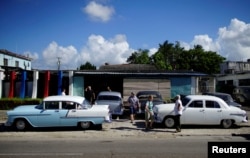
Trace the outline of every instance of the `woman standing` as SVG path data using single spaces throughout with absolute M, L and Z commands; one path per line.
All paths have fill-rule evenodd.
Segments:
M 153 107 L 153 96 L 151 95 L 149 95 L 148 100 L 146 103 L 145 110 L 145 130 L 152 129 L 153 127 L 154 118 Z M 149 128 L 148 126 L 149 124 Z

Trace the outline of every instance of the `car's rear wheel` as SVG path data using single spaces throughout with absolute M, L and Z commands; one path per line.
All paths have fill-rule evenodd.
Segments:
M 164 121 L 164 123 L 165 127 L 169 128 L 173 128 L 175 124 L 175 122 L 174 117 L 166 117 Z
M 229 128 L 233 125 L 233 121 L 229 119 L 224 119 L 226 120 L 222 120 L 221 124 L 223 128 Z
M 91 122 L 80 122 L 79 125 L 80 128 L 83 129 L 87 129 L 91 126 Z
M 24 119 L 17 119 L 14 124 L 15 129 L 19 131 L 23 131 L 27 129 L 29 125 L 27 121 Z

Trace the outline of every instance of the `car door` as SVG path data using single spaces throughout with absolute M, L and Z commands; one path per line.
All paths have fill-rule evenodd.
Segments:
M 206 100 L 205 103 L 205 120 L 206 124 L 220 124 L 221 119 L 222 115 L 222 109 L 219 103 L 215 101 Z
M 77 103 L 73 102 L 63 101 L 62 103 L 62 107 L 59 114 L 60 114 L 60 122 L 61 126 L 76 126 L 77 124 L 77 115 L 76 117 L 77 109 Z
M 183 111 L 183 115 L 181 116 L 181 120 L 182 124 L 203 124 L 204 122 L 204 111 L 205 111 L 204 109 L 203 100 L 195 100 L 191 101 L 188 105 L 186 105 Z
M 41 110 L 39 115 L 37 117 L 37 126 L 40 127 L 47 127 L 60 126 L 60 111 L 59 106 L 60 102 L 58 101 L 46 101 L 48 102 L 44 102 L 44 109 Z

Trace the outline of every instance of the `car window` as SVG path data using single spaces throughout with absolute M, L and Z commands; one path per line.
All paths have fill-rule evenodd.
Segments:
M 192 101 L 189 105 L 189 107 L 194 108 L 202 108 L 203 106 L 203 101 L 201 100 L 195 100 L 197 101 Z
M 82 104 L 78 105 L 77 108 L 80 109 L 88 109 L 92 107 L 92 106 L 89 101 L 88 101 L 85 99 Z
M 206 101 L 206 108 L 220 108 L 220 106 L 217 102 L 213 101 Z
M 98 96 L 97 100 L 98 99 L 99 100 L 110 100 L 117 101 L 122 100 L 117 96 L 104 95 Z
M 45 109 L 59 109 L 59 101 L 48 101 L 43 103 L 45 103 Z
M 62 104 L 62 109 L 76 109 L 76 105 L 77 103 L 65 101 L 63 101 Z

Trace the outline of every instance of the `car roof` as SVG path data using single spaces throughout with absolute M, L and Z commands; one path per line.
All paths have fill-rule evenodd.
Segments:
M 85 99 L 84 97 L 80 96 L 63 95 L 58 95 L 56 96 L 49 96 L 44 98 L 43 101 L 71 101 L 76 102 L 82 104 Z
M 209 95 L 187 95 L 186 98 L 188 98 L 192 100 L 200 100 L 198 99 L 203 100 L 211 100 L 216 101 L 221 103 L 221 106 L 222 104 L 224 108 L 229 108 L 229 105 L 222 99 L 218 97 Z
M 222 100 L 222 99 L 215 96 L 205 95 L 187 95 L 186 97 L 193 99 L 217 99 Z
M 218 95 L 222 96 L 223 95 L 227 96 L 231 94 L 226 93 L 216 92 L 212 93 L 214 92 L 206 92 L 202 94 L 207 95 Z
M 121 97 L 121 93 L 120 92 L 112 91 L 101 91 L 98 95 L 98 96 L 103 95 L 109 95 Z

